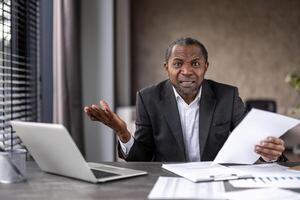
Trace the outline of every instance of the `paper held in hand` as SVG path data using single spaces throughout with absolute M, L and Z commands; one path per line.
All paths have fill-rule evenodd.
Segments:
M 231 163 L 252 164 L 257 161 L 260 156 L 254 152 L 255 145 L 269 136 L 280 137 L 290 129 L 294 127 L 300 123 L 300 120 L 274 113 L 257 109 L 252 109 L 248 114 L 236 128 L 232 132 L 213 162 L 214 164 L 219 163 Z

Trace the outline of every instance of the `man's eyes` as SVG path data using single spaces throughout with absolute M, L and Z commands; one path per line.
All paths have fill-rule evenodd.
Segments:
M 197 68 L 201 67 L 201 63 L 197 61 L 193 62 L 190 63 L 190 64 L 193 68 Z M 177 61 L 178 62 L 173 62 L 172 64 L 174 68 L 180 68 L 183 64 L 183 62 Z
M 175 62 L 174 61 L 173 66 L 177 68 L 182 66 L 182 62 Z
M 194 67 L 200 67 L 201 63 L 199 62 L 193 62 L 192 65 Z

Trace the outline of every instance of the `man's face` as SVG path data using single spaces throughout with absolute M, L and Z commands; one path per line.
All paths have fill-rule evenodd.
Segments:
M 166 70 L 168 74 L 170 80 L 176 90 L 179 94 L 186 102 L 190 103 L 194 99 L 198 92 L 204 78 L 205 73 L 208 67 L 208 63 L 203 56 L 199 47 L 195 45 L 175 45 L 172 50 L 171 55 L 167 63 L 164 64 Z

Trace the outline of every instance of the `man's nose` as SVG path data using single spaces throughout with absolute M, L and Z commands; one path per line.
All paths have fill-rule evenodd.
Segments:
M 192 66 L 190 64 L 186 63 L 184 64 L 183 65 L 181 71 L 181 73 L 185 75 L 189 75 L 192 74 Z

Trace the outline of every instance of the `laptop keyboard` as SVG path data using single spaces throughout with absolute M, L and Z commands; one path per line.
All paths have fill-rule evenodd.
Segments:
M 117 176 L 120 174 L 118 174 L 107 172 L 101 171 L 99 170 L 91 169 L 92 173 L 94 174 L 96 178 L 103 178 Z

